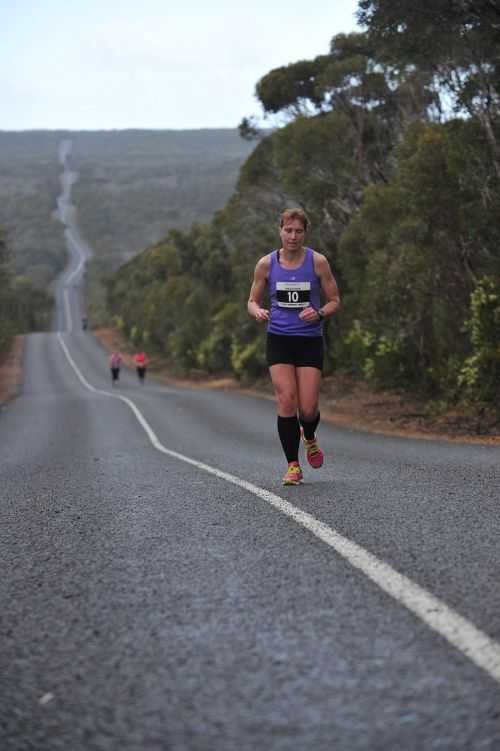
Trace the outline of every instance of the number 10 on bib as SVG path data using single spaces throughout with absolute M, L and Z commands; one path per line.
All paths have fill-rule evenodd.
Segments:
M 309 281 L 299 282 L 284 282 L 280 281 L 276 283 L 276 293 L 277 303 L 279 307 L 288 308 L 304 308 L 308 306 L 310 302 L 311 283 Z

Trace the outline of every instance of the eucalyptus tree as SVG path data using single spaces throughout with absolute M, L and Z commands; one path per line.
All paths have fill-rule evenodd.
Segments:
M 396 72 L 394 68 L 385 64 L 373 39 L 366 33 L 337 34 L 331 39 L 329 54 L 319 56 L 310 61 L 300 61 L 272 70 L 257 82 L 256 95 L 267 115 L 283 114 L 288 122 L 306 117 L 310 119 L 329 113 L 340 113 L 346 117 L 355 136 L 354 151 L 358 176 L 362 182 L 387 179 L 388 169 L 387 159 L 391 149 L 401 138 L 408 123 L 430 117 L 431 108 L 437 106 L 437 97 L 427 72 L 414 69 Z M 249 121 L 244 121 L 240 127 L 243 135 L 249 131 Z
M 477 117 L 483 129 L 490 147 L 497 175 L 500 179 L 499 116 L 500 112 L 500 0 L 421 0 L 417 3 L 411 0 L 359 0 L 358 19 L 366 28 L 383 61 L 398 71 L 419 69 L 431 73 L 441 101 L 443 115 L 451 107 L 455 112 Z
M 317 91 L 316 84 L 317 80 L 328 60 L 328 56 L 320 56 L 312 60 L 303 60 L 273 69 L 259 80 L 256 86 L 256 96 L 261 103 L 266 113 L 274 113 L 283 112 L 293 117 L 303 114 L 312 114 L 322 110 L 322 97 Z

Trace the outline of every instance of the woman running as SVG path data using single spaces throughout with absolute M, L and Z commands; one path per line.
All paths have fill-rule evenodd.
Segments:
M 308 221 L 303 209 L 288 209 L 281 214 L 279 231 L 282 247 L 262 257 L 257 263 L 248 301 L 248 313 L 258 322 L 267 322 L 267 360 L 277 403 L 277 424 L 279 437 L 288 465 L 283 481 L 283 485 L 300 485 L 303 476 L 298 457 L 301 435 L 309 464 L 316 469 L 323 465 L 324 455 L 317 442 L 316 431 L 320 420 L 319 395 L 323 362 L 323 320 L 333 315 L 340 306 L 338 287 L 326 257 L 304 245 Z M 263 295 L 267 284 L 270 289 L 271 309 L 262 308 Z M 325 301 L 321 304 L 321 293 Z
M 136 370 L 140 384 L 143 385 L 145 379 L 147 364 L 147 358 L 145 352 L 140 352 L 134 355 L 134 361 L 136 366 Z
M 109 362 L 112 382 L 113 386 L 119 379 L 120 370 L 122 361 L 122 355 L 118 352 L 113 352 L 110 357 Z

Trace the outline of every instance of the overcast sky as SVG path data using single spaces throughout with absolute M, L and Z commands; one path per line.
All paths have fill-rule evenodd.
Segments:
M 337 33 L 356 30 L 357 0 L 255 0 L 248 2 L 233 0 L 37 0 L 0 0 L 0 22 L 2 29 L 0 52 L 0 130 L 45 129 L 103 129 L 140 128 L 173 129 L 236 127 L 244 116 L 262 114 L 254 93 L 256 82 L 273 68 L 328 52 L 330 40 Z

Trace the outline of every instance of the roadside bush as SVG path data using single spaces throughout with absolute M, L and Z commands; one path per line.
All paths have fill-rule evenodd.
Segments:
M 479 281 L 471 296 L 470 303 L 470 316 L 465 323 L 465 329 L 469 334 L 473 352 L 465 361 L 458 376 L 458 384 L 467 398 L 477 401 L 492 402 L 500 412 L 500 280 L 489 276 L 484 276 Z

